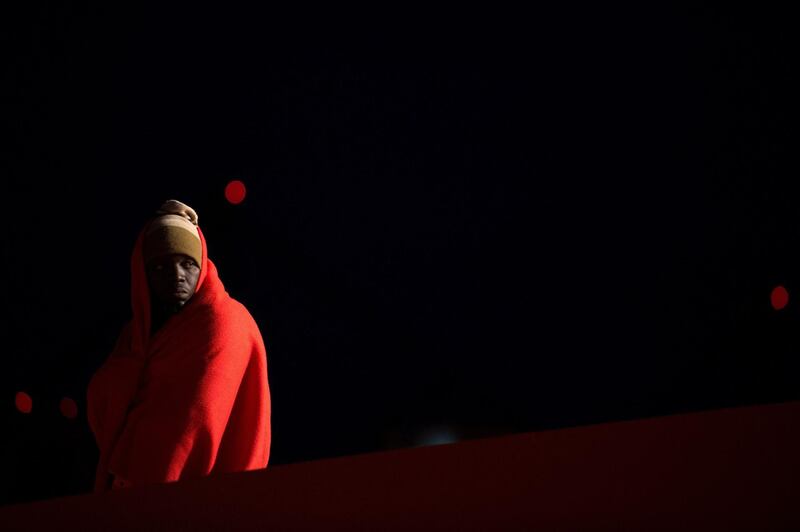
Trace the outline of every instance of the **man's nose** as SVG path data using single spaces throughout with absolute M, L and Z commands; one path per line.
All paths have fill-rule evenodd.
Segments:
M 182 268 L 178 264 L 174 264 L 169 270 L 171 280 L 185 280 L 185 275 Z

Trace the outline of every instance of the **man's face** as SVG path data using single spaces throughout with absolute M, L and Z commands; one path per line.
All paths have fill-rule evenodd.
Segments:
M 154 300 L 171 309 L 178 310 L 194 295 L 201 268 L 191 257 L 181 254 L 171 254 L 152 259 L 146 266 L 147 276 L 151 294 Z

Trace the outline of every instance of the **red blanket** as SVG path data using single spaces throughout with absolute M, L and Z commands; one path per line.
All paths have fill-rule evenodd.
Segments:
M 131 292 L 133 317 L 124 327 L 110 356 L 91 379 L 87 392 L 87 416 L 100 450 L 94 492 L 106 491 L 110 472 L 134 486 L 208 475 L 215 472 L 231 472 L 265 468 L 268 462 L 271 438 L 270 423 L 271 407 L 267 376 L 266 349 L 257 324 L 244 306 L 227 294 L 211 259 L 207 258 L 206 242 L 201 231 L 202 261 L 196 292 L 180 312 L 172 317 L 150 338 L 150 300 L 142 254 L 143 230 L 138 236 L 131 259 Z

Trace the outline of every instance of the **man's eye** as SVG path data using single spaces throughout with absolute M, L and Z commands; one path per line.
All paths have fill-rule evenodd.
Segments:
M 189 268 L 195 266 L 195 263 L 192 261 L 185 261 L 184 263 L 184 267 Z

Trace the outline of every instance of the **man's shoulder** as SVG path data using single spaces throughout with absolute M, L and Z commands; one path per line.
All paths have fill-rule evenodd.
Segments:
M 238 319 L 247 321 L 255 324 L 255 321 L 252 315 L 245 305 L 241 302 L 232 297 L 228 297 L 229 312 L 233 315 Z
M 212 338 L 226 339 L 223 341 L 232 341 L 239 345 L 248 345 L 247 353 L 259 352 L 264 349 L 264 341 L 261 330 L 256 321 L 244 304 L 234 298 L 228 298 L 226 302 L 215 310 L 216 319 L 210 324 L 209 331 Z
M 209 305 L 204 308 L 202 313 L 206 319 L 221 326 L 245 325 L 258 327 L 255 320 L 244 304 L 232 297 L 228 296 L 217 301 L 213 305 Z

